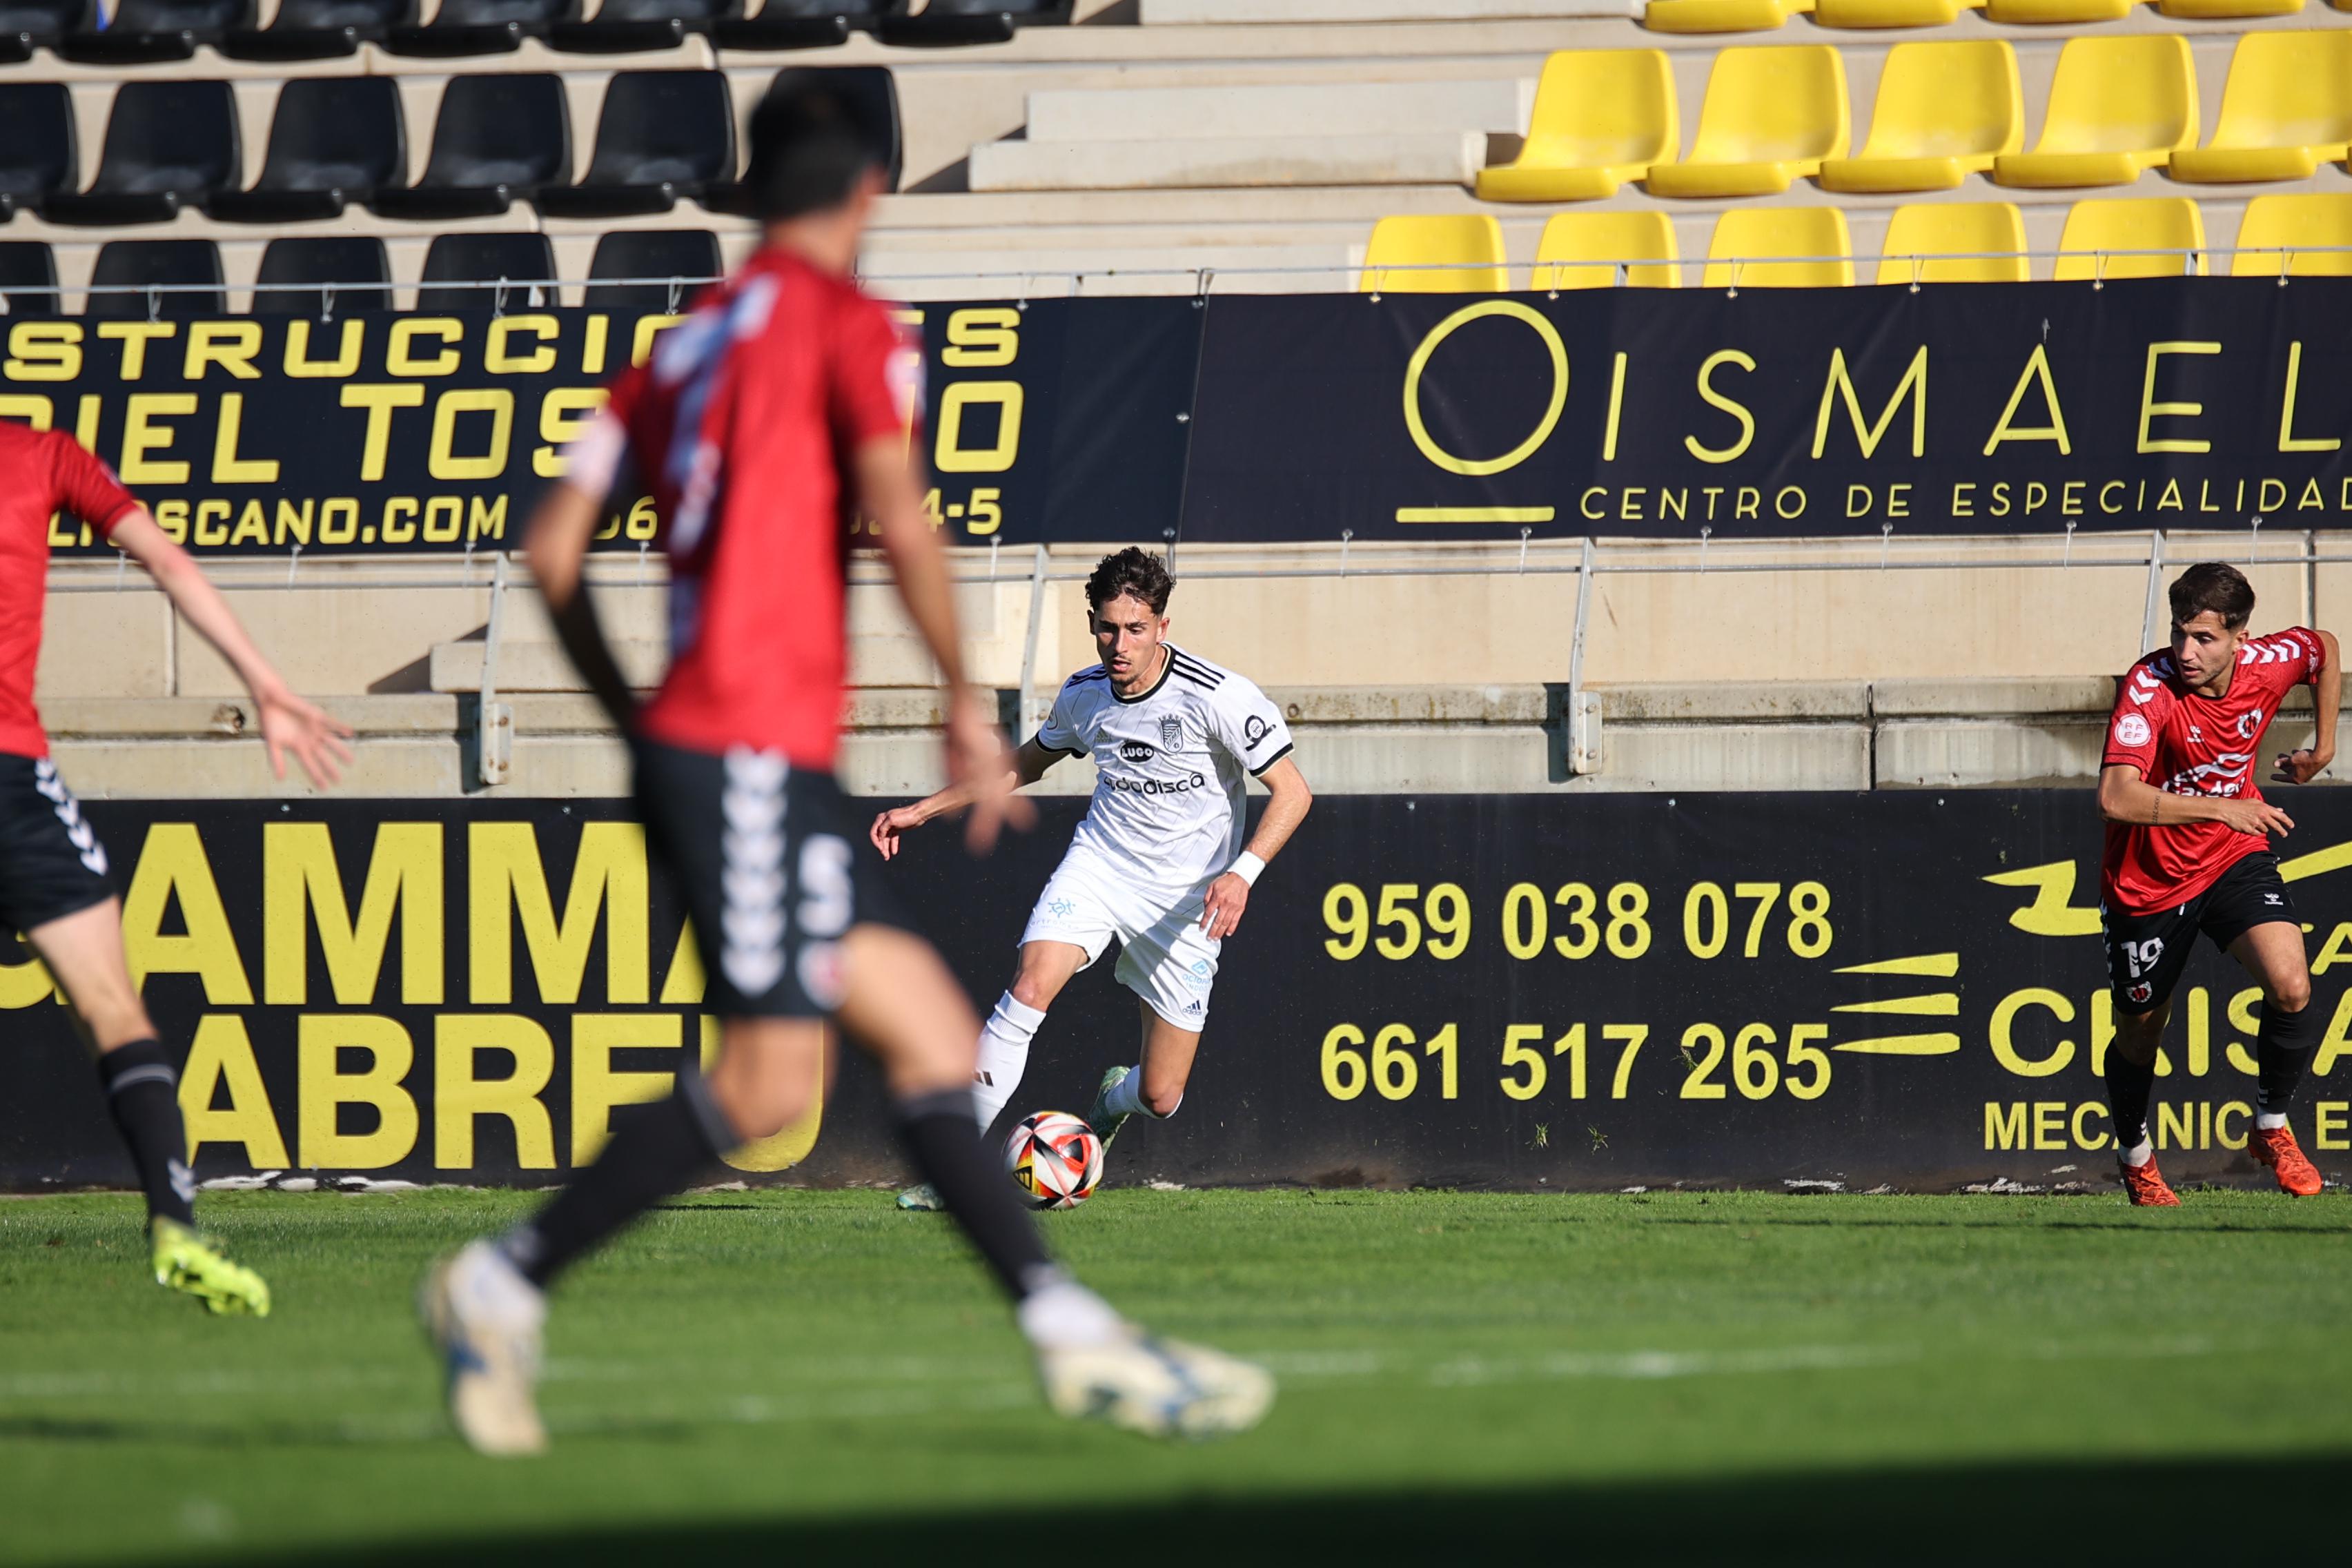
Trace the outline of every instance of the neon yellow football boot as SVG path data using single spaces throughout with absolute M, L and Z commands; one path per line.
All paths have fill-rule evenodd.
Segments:
M 154 1218 L 150 1226 L 154 1277 L 159 1284 L 198 1299 L 214 1315 L 248 1313 L 257 1317 L 268 1317 L 271 1302 L 269 1288 L 257 1272 L 225 1257 L 216 1245 L 195 1230 L 171 1219 Z

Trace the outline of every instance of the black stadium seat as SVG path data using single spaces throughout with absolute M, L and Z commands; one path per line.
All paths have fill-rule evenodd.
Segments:
M 397 55 L 448 57 L 510 52 L 520 47 L 522 37 L 542 37 L 557 24 L 579 19 L 582 0 L 444 0 L 432 24 L 394 28 L 384 46 Z
M 579 186 L 547 186 L 536 198 L 541 212 L 561 217 L 603 217 L 662 212 L 714 186 L 732 184 L 736 169 L 734 119 L 725 74 L 716 70 L 619 71 L 611 78 L 599 122 L 591 166 Z
M 194 317 L 226 313 L 221 263 L 217 247 L 210 239 L 113 240 L 101 246 L 91 278 L 91 285 L 133 285 L 144 290 L 157 285 L 209 286 L 180 292 L 90 293 L 84 314 L 102 318 Z
M 55 47 L 64 37 L 89 26 L 95 15 L 95 0 L 0 0 L 0 63 L 20 63 L 29 59 L 36 47 Z
M 532 233 L 445 234 L 435 238 L 428 247 L 416 308 L 421 312 L 552 308 L 557 304 L 552 246 L 544 235 Z M 499 287 L 450 287 L 460 283 L 494 284 Z
M 568 52 L 598 53 L 638 52 L 677 47 L 689 35 L 709 34 L 719 22 L 740 17 L 744 0 L 604 0 L 593 20 L 558 23 L 550 29 L 549 43 L 556 49 Z
M 883 21 L 877 32 L 882 43 L 912 47 L 930 47 L 1008 42 L 1021 26 L 1067 25 L 1073 10 L 1073 0 L 931 0 L 920 15 L 895 16 Z
M 253 190 L 226 190 L 206 203 L 208 215 L 226 221 L 268 223 L 338 217 L 349 204 L 366 204 L 381 187 L 403 184 L 408 165 L 400 98 L 394 78 L 370 77 L 295 79 L 285 83 L 277 100 L 264 168 Z
M 588 309 L 629 313 L 678 313 L 703 280 L 718 277 L 723 269 L 719 241 L 714 232 L 703 229 L 618 231 L 600 237 L 593 257 L 583 304 Z M 667 281 L 620 282 L 599 279 L 653 279 Z
M 55 222 L 78 225 L 109 225 L 168 221 L 185 206 L 194 206 L 242 179 L 242 156 L 236 110 L 229 84 L 219 80 L 140 80 L 119 87 L 112 102 L 100 168 L 89 192 L 54 195 L 42 205 L 42 216 Z
M 83 29 L 66 37 L 56 47 L 64 58 L 77 62 L 113 66 L 190 59 L 198 45 L 217 43 L 229 30 L 251 27 L 255 19 L 255 0 L 122 0 L 103 30 Z
M 488 216 L 506 212 L 514 200 L 530 200 L 542 186 L 570 183 L 572 163 L 567 103 L 561 79 L 551 73 L 457 75 L 449 79 L 441 98 L 427 168 L 415 187 L 381 189 L 370 205 L 383 216 L 431 219 Z
M 874 31 L 886 20 L 907 10 L 907 0 L 765 0 L 754 16 L 720 22 L 714 30 L 714 39 L 722 49 L 772 50 L 835 46 L 846 43 L 853 30 Z
M 362 42 L 382 42 L 394 29 L 415 25 L 419 0 L 282 0 L 275 18 L 266 29 L 244 28 L 228 33 L 218 46 L 224 54 L 245 60 L 279 61 L 338 58 L 354 55 Z
M 62 82 L 0 83 L 0 222 L 13 216 L 19 208 L 33 209 L 54 194 L 77 183 L 79 176 L 78 145 L 69 91 Z
M 256 281 L 267 285 L 318 285 L 299 289 L 256 289 L 252 309 L 253 314 L 299 314 L 324 318 L 349 311 L 391 310 L 390 265 L 383 240 L 370 237 L 333 237 L 273 239 L 266 246 Z
M 58 281 L 53 252 L 47 243 L 34 241 L 0 242 L 0 305 L 10 318 L 60 314 Z

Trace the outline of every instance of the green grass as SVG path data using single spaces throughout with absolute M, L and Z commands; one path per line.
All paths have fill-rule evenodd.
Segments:
M 278 1310 L 268 1321 L 215 1321 L 146 1282 L 133 1200 L 93 1195 L 0 1202 L 0 1561 L 667 1561 L 690 1551 L 779 1563 L 1098 1557 L 1113 1562 L 1461 1561 L 1495 1544 L 1554 1562 L 2207 1560 L 2263 1539 L 2334 1556 L 2347 1537 L 2341 1476 L 2352 1438 L 2352 1200 L 2196 1192 L 2179 1212 L 2134 1213 L 2112 1198 L 1119 1192 L 1047 1222 L 1065 1257 L 1121 1305 L 1164 1330 L 1271 1359 L 1284 1393 L 1264 1429 L 1222 1445 L 1167 1448 L 1045 1415 L 1006 1315 L 943 1220 L 897 1214 L 877 1193 L 711 1193 L 682 1199 L 567 1281 L 555 1304 L 544 1405 L 558 1447 L 543 1461 L 480 1461 L 446 1436 L 409 1294 L 430 1255 L 522 1212 L 525 1197 L 481 1193 L 209 1195 L 205 1220 L 272 1279 Z

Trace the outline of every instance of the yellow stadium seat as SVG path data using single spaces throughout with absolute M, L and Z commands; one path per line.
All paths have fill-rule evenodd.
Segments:
M 1792 15 L 1813 11 L 1816 0 L 1652 0 L 1643 13 L 1643 26 L 1648 30 L 1678 34 L 1708 34 L 1770 30 L 1783 26 Z
M 2080 25 L 2125 20 L 2130 16 L 2137 0 L 1989 0 L 1983 10 L 1987 20 L 2008 25 Z
M 1858 157 L 1824 160 L 1819 175 L 1823 189 L 1850 193 L 1919 191 L 1958 188 L 1969 174 L 1990 170 L 1997 155 L 2016 153 L 2023 143 L 2023 102 L 2016 56 L 2009 44 L 1999 40 L 1901 43 L 1890 50 L 1882 71 L 1869 137 Z
M 2020 208 L 2008 203 L 1908 204 L 1895 209 L 1884 243 L 1875 281 L 1881 285 L 1919 282 L 2022 282 L 2030 279 L 2025 234 Z
M 1654 211 L 1563 213 L 1549 218 L 1539 239 L 1531 285 L 1534 289 L 1571 289 L 1612 287 L 1620 281 L 1620 263 L 1652 262 L 1655 265 L 1625 265 L 1622 280 L 1627 286 L 1674 288 L 1679 283 L 1678 252 L 1672 223 L 1665 214 Z
M 2231 269 L 2231 277 L 2278 277 L 2283 269 L 2288 276 L 2352 276 L 2352 193 L 2267 195 L 2250 201 L 2242 221 Z
M 1653 195 L 1716 197 L 1777 194 L 1787 191 L 1793 180 L 1817 174 L 1823 159 L 1845 157 L 1850 142 L 1850 117 L 1843 59 L 1832 46 L 1727 47 L 1715 58 L 1691 156 L 1682 163 L 1657 164 L 1644 183 Z
M 2168 169 L 2175 179 L 2197 184 L 2308 179 L 2322 163 L 2343 161 L 2352 140 L 2352 30 L 2338 29 L 2251 33 L 2241 38 L 2232 57 L 2216 129 L 2208 146 L 2175 152 Z
M 2057 281 L 2205 275 L 2202 216 L 2195 202 L 2179 196 L 2164 198 L 2090 200 L 2075 203 L 2067 216 L 2053 278 Z M 2117 255 L 2116 251 L 2154 253 Z
M 2231 19 L 2287 16 L 2300 13 L 2305 0 L 2159 0 L 2157 9 L 2166 16 L 2182 19 Z
M 1849 29 L 1874 29 L 1924 27 L 1951 25 L 1965 10 L 1982 9 L 1989 0 L 1818 0 L 1812 17 L 1818 26 Z
M 1376 223 L 1367 247 L 1360 282 L 1360 291 L 1453 293 L 1504 290 L 1507 287 L 1507 258 L 1500 225 L 1487 215 L 1406 215 L 1384 216 Z
M 1843 210 L 1828 207 L 1767 207 L 1729 210 L 1718 219 L 1711 237 L 1703 282 L 1708 288 L 1755 287 L 1823 287 L 1850 285 L 1855 280 L 1848 227 Z
M 1992 178 L 1999 184 L 2039 188 L 2128 184 L 2147 168 L 2163 166 L 2175 150 L 2194 145 L 2200 124 L 2196 82 L 2189 41 L 2176 35 L 2073 37 L 2063 47 L 2052 84 L 2042 136 L 2034 151 L 1996 158 Z
M 1661 49 L 1559 51 L 1548 58 L 1538 84 L 1528 135 L 1516 162 L 1481 171 L 1475 191 L 1482 200 L 1551 202 L 1613 196 L 1622 182 L 1642 180 L 1655 163 L 1674 161 L 1680 150 L 1677 103 L 1669 61 Z

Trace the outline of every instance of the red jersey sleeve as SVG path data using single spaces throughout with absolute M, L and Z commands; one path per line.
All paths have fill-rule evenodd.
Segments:
M 109 465 L 68 436 L 54 432 L 50 438 L 52 484 L 57 507 L 86 521 L 102 534 L 141 505 L 122 485 Z
M 2295 626 L 2257 640 L 2271 658 L 2287 668 L 2290 675 L 2289 685 L 2315 681 L 2325 665 L 2325 648 L 2317 634 L 2308 627 Z
M 829 395 L 830 415 L 836 440 L 845 451 L 875 439 L 905 436 L 918 427 L 922 403 L 922 362 L 919 349 L 908 341 L 881 305 L 861 299 L 856 308 L 846 312 L 836 338 L 831 367 Z
M 2120 683 L 2106 734 L 2102 766 L 2127 765 L 2137 769 L 2144 780 L 2148 778 L 2154 767 L 2160 721 L 2174 700 L 2169 689 L 2144 663 L 2134 667 Z

